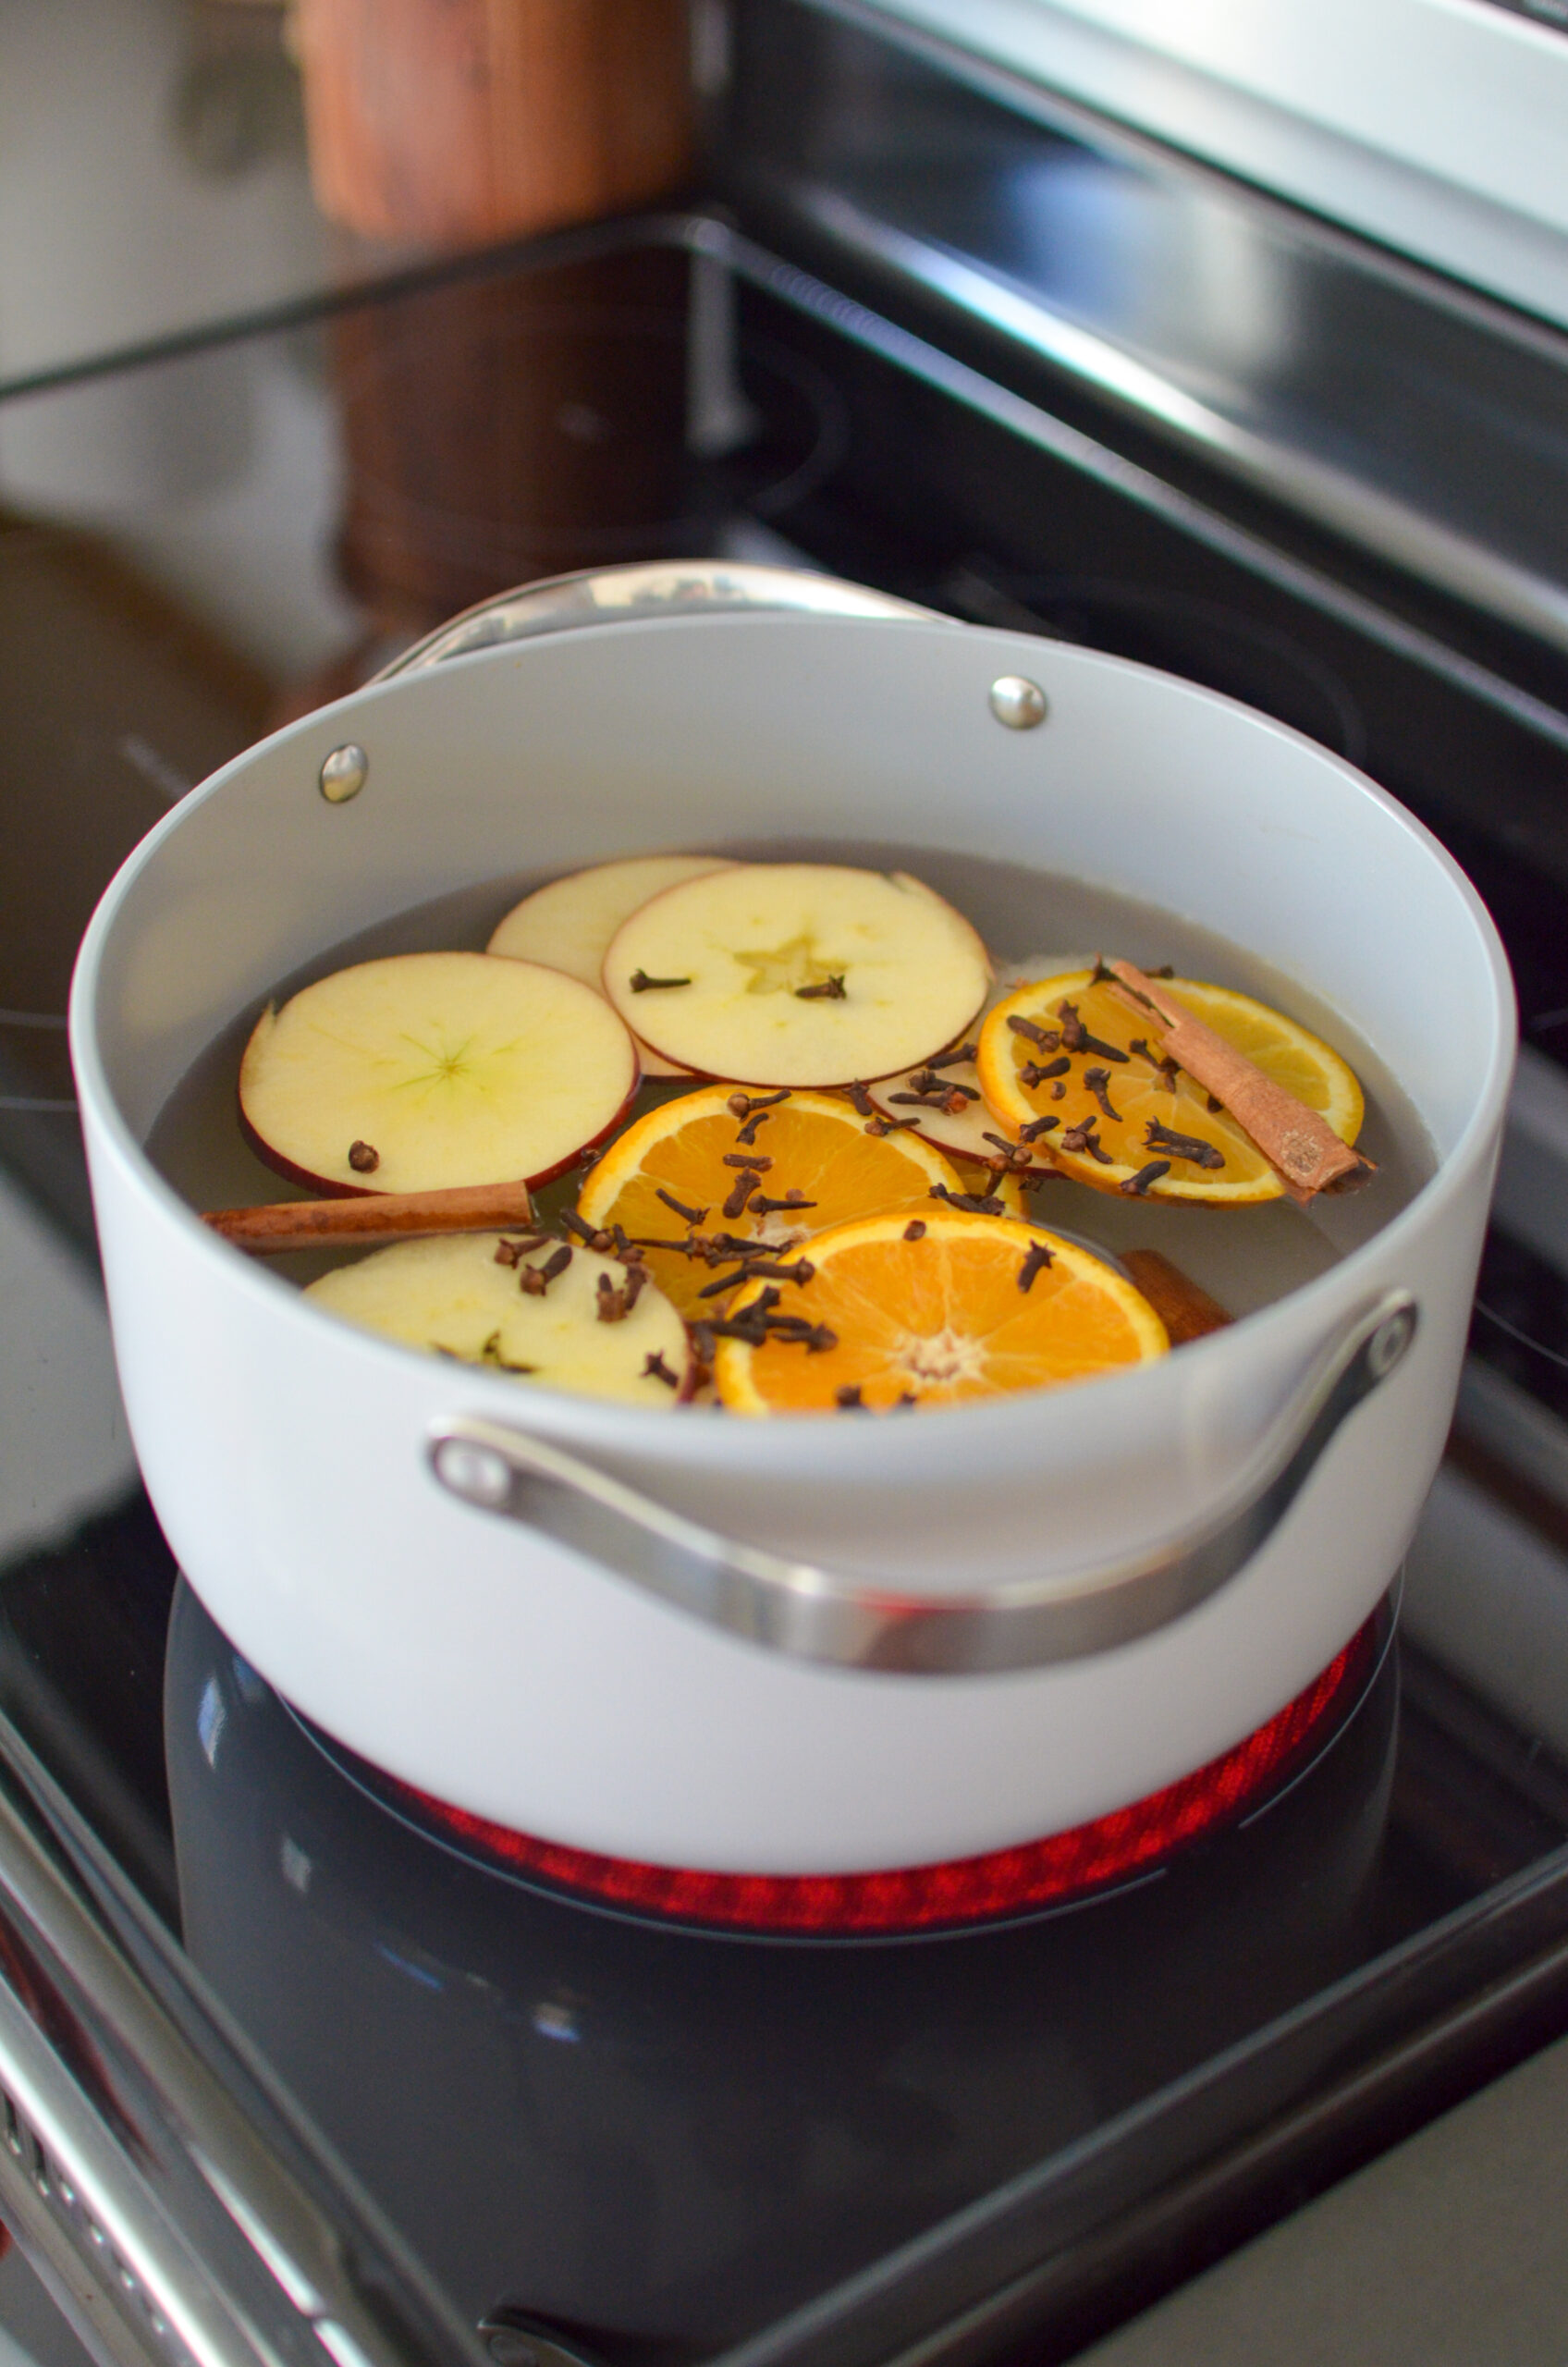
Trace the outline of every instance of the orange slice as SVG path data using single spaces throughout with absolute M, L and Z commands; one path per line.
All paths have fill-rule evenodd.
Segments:
M 619 1223 L 634 1241 L 681 1242 L 692 1230 L 775 1244 L 782 1258 L 801 1241 L 832 1225 L 883 1211 L 937 1212 L 933 1185 L 962 1193 L 966 1187 L 954 1167 L 930 1146 L 906 1130 L 874 1136 L 848 1100 L 813 1091 L 794 1091 L 747 1123 L 729 1106 L 740 1088 L 723 1083 L 666 1102 L 632 1124 L 593 1168 L 579 1197 L 579 1212 L 587 1222 L 607 1229 Z M 716 1299 L 700 1295 L 717 1277 L 715 1269 L 674 1247 L 649 1249 L 649 1267 L 664 1294 L 689 1318 L 716 1312 Z M 727 1161 L 756 1157 L 761 1197 L 770 1203 L 798 1193 L 800 1208 L 723 1212 L 747 1171 Z
M 1182 1071 L 1161 1073 L 1158 1023 L 1133 1015 L 1112 988 L 1084 968 L 1022 987 L 991 1012 L 982 1027 L 977 1070 L 984 1097 L 1011 1137 L 1042 1116 L 1060 1121 L 1040 1138 L 1056 1163 L 1078 1180 L 1107 1191 L 1119 1189 L 1157 1160 L 1168 1160 L 1166 1171 L 1146 1184 L 1147 1196 L 1237 1206 L 1274 1199 L 1283 1192 L 1277 1171 L 1227 1111 L 1210 1110 L 1208 1095 Z M 1169 990 L 1274 1080 L 1323 1116 L 1343 1141 L 1354 1143 L 1363 1120 L 1365 1102 L 1356 1078 L 1337 1053 L 1305 1027 L 1243 993 L 1207 983 L 1172 977 Z M 1066 1002 L 1090 1036 L 1127 1055 L 1121 1062 L 1091 1049 L 1075 1051 L 1059 1041 Z M 1221 1163 L 1210 1165 L 1149 1139 L 1151 1124 L 1210 1147 Z M 1064 1073 L 1026 1084 L 1023 1070 L 1052 1068 L 1066 1059 Z M 1009 1024 L 1015 1019 L 1045 1033 L 1045 1044 Z M 1087 1125 L 1093 1134 L 1072 1148 L 1073 1131 Z M 1148 1044 L 1147 1053 L 1131 1049 L 1135 1041 Z
M 1023 1234 L 1012 1220 L 945 1211 L 938 1205 L 918 1220 L 890 1213 L 836 1227 L 811 1242 L 812 1279 L 780 1285 L 775 1314 L 827 1327 L 834 1344 L 809 1346 L 800 1338 L 768 1337 L 761 1345 L 727 1336 L 717 1342 L 714 1375 L 721 1404 L 738 1413 L 753 1415 L 938 1405 L 1084 1380 L 1163 1355 L 1170 1345 L 1165 1327 L 1146 1300 L 1122 1277 L 1078 1245 L 1040 1229 Z M 755 1282 L 736 1297 L 731 1321 L 756 1301 L 765 1286 Z M 911 1240 L 912 1220 L 925 1227 Z

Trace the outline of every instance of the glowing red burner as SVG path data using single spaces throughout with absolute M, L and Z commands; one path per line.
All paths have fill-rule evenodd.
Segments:
M 1038 1841 L 968 1858 L 875 1873 L 782 1876 L 699 1871 L 624 1860 L 552 1844 L 488 1821 L 398 1784 L 395 1792 L 443 1833 L 508 1870 L 625 1910 L 710 1928 L 805 1936 L 896 1934 L 1016 1917 L 1118 1884 L 1240 1816 L 1290 1779 L 1358 1700 L 1375 1664 L 1378 1618 L 1375 1615 L 1308 1687 L 1253 1735 L 1194 1773 L 1129 1807 Z

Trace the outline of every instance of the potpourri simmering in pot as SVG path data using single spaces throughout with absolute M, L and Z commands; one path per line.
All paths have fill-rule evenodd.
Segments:
M 1207 1210 L 1233 1226 L 1268 1202 L 1307 1207 L 1372 1182 L 1375 1164 L 1355 1149 L 1366 1109 L 1361 1085 L 1341 1055 L 1292 1016 L 1237 988 L 1134 964 L 1116 943 L 1094 955 L 1000 965 L 956 904 L 913 872 L 686 852 L 606 863 L 547 882 L 512 906 L 479 950 L 395 951 L 327 972 L 260 1015 L 239 1063 L 240 1128 L 261 1159 L 316 1197 L 208 1213 L 216 1230 L 256 1252 L 384 1244 L 308 1282 L 317 1306 L 412 1346 L 545 1385 L 662 1409 L 713 1403 L 738 1414 L 897 1414 L 1096 1377 L 1157 1356 L 1228 1321 L 1227 1308 L 1155 1243 L 1084 1216 L 1095 1201 Z

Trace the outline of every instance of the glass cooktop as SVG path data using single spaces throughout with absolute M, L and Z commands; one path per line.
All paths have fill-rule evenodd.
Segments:
M 123 2140 L 143 2083 L 170 2125 L 251 2131 L 251 2186 L 193 2138 L 136 2174 L 199 2253 L 214 2210 L 245 2238 L 236 2287 L 266 2274 L 333 2358 L 453 2356 L 465 2326 L 500 2366 L 737 2360 L 1060 2359 L 1545 2041 L 1568 2011 L 1568 930 L 1548 785 L 1561 754 L 1528 719 L 1269 567 L 1267 536 L 1194 536 L 1189 508 L 1129 498 L 1019 394 L 715 221 L 624 233 L 566 263 L 505 264 L 98 379 L 91 421 L 67 390 L 0 408 L 0 1684 L 6 1757 L 0 1989 L 94 2101 L 100 2148 Z M 775 557 L 851 576 L 961 616 L 1007 621 L 1148 659 L 1253 701 L 1366 766 L 1443 834 L 1488 895 L 1516 965 L 1528 1041 L 1454 1439 L 1410 1556 L 1325 1727 L 1254 1814 L 1071 1911 L 911 1944 L 783 1944 L 671 1929 L 563 1895 L 402 1803 L 305 1725 L 237 1654 L 179 1577 L 140 1483 L 115 1384 L 61 1020 L 77 938 L 116 863 L 190 785 L 272 726 L 350 686 L 457 607 L 527 577 L 624 557 Z M 115 2357 L 180 2355 L 167 2260 L 90 2213 L 17 2093 L 0 2199 Z M 276 2234 L 297 2193 L 337 2233 L 308 2277 Z M 92 2019 L 121 1979 L 142 1999 L 141 2049 Z M 118 2299 L 83 2300 L 93 2247 L 117 2260 Z M 351 2325 L 330 2298 L 332 2262 L 365 2308 Z

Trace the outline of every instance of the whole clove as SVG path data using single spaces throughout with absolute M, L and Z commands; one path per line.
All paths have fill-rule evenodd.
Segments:
M 928 1228 L 923 1220 L 913 1220 L 906 1225 L 902 1237 L 907 1242 L 918 1241 L 925 1235 Z
M 925 1065 L 932 1071 L 964 1063 L 973 1063 L 978 1057 L 978 1043 L 965 1043 L 953 1049 L 930 1059 Z
M 844 1384 L 835 1392 L 835 1404 L 839 1411 L 861 1411 L 865 1410 L 861 1384 Z
M 683 1203 L 663 1187 L 655 1187 L 655 1196 L 676 1214 L 693 1226 L 699 1225 L 708 1213 L 707 1208 L 695 1208 Z
M 736 1118 L 743 1119 L 760 1110 L 774 1108 L 790 1098 L 791 1088 L 781 1088 L 770 1094 L 754 1097 L 738 1089 L 728 1097 L 727 1107 Z
M 1023 1143 L 1031 1143 L 1060 1126 L 1061 1122 L 1059 1116 L 1047 1114 L 1035 1119 L 1021 1127 L 1019 1140 Z
M 601 1274 L 596 1286 L 595 1311 L 597 1319 L 602 1322 L 615 1322 L 624 1319 L 631 1309 L 627 1285 L 616 1286 L 607 1274 Z M 644 1270 L 639 1268 L 631 1270 L 639 1274 Z
M 797 1000 L 846 1000 L 847 996 L 843 974 L 831 975 L 818 983 L 793 990 Z
M 722 1163 L 733 1168 L 753 1170 L 761 1172 L 770 1171 L 773 1164 L 771 1158 L 758 1153 L 748 1154 L 734 1152 L 724 1155 Z
M 1109 1153 L 1105 1150 L 1098 1138 L 1096 1122 L 1084 1121 L 1062 1132 L 1059 1147 L 1069 1152 L 1088 1155 L 1103 1165 L 1114 1163 Z
M 892 1132 L 900 1130 L 920 1130 L 920 1121 L 916 1118 L 892 1119 L 878 1115 L 867 1121 L 863 1131 L 870 1136 L 882 1137 Z
M 638 994 L 651 990 L 660 990 L 683 987 L 692 982 L 691 976 L 672 977 L 652 977 L 639 968 L 632 973 L 629 983 L 631 991 Z
M 1024 1085 L 1031 1089 L 1044 1083 L 1066 1074 L 1071 1069 L 1070 1060 L 1064 1054 L 1046 1063 L 1025 1062 L 1019 1072 L 1020 1079 Z
M 754 1145 L 756 1138 L 756 1131 L 761 1125 L 769 1122 L 771 1114 L 767 1110 L 758 1110 L 747 1118 L 737 1134 L 737 1143 L 749 1146 Z
M 573 1252 L 569 1245 L 561 1245 L 538 1267 L 523 1266 L 520 1271 L 520 1287 L 525 1294 L 544 1296 L 551 1282 L 567 1269 L 572 1261 Z
M 1065 1000 L 1057 1009 L 1062 1022 L 1060 1041 L 1068 1051 L 1081 1053 L 1087 1052 L 1124 1065 L 1129 1060 L 1128 1052 L 1092 1035 L 1084 1025 L 1074 1004 Z
M 738 1176 L 731 1191 L 723 1204 L 721 1212 L 726 1219 L 738 1219 L 745 1212 L 749 1200 L 760 1188 L 759 1177 L 749 1168 L 745 1168 Z
M 356 1173 L 371 1173 L 378 1169 L 380 1162 L 380 1154 L 372 1145 L 361 1139 L 357 1139 L 350 1145 L 348 1154 L 348 1163 Z
M 680 1378 L 669 1368 L 661 1351 L 653 1351 L 645 1355 L 641 1377 L 652 1377 L 665 1383 L 673 1389 L 679 1389 Z
M 497 1243 L 493 1261 L 508 1268 L 516 1268 L 524 1256 L 544 1245 L 549 1237 L 547 1233 L 540 1233 L 532 1235 L 504 1238 Z
M 1064 1040 L 1062 1030 L 1047 1030 L 1032 1021 L 1016 1015 L 1010 1015 L 1007 1021 L 1008 1028 L 1048 1053 L 1057 1051 Z
M 1218 1147 L 1201 1138 L 1178 1133 L 1157 1121 L 1148 1121 L 1145 1146 L 1152 1149 L 1188 1160 L 1207 1170 L 1217 1170 L 1226 1165 L 1224 1156 Z
M 1054 1254 L 1045 1243 L 1031 1243 L 1026 1251 L 1017 1277 L 1017 1286 L 1021 1293 L 1028 1294 L 1037 1274 L 1054 1263 Z
M 789 1190 L 782 1198 L 770 1197 L 758 1193 L 751 1202 L 752 1214 L 760 1216 L 774 1212 L 814 1208 L 819 1204 L 808 1198 L 796 1187 Z
M 955 1208 L 965 1212 L 998 1215 L 1005 1213 L 1003 1201 L 996 1196 L 979 1196 L 953 1192 L 939 1183 L 931 1188 L 929 1196 L 943 1200 Z
M 876 1113 L 876 1105 L 864 1085 L 858 1081 L 846 1085 L 843 1090 L 859 1115 L 864 1118 L 874 1117 Z
M 559 1220 L 564 1228 L 576 1235 L 584 1245 L 599 1254 L 610 1254 L 615 1246 L 610 1233 L 589 1224 L 576 1210 L 562 1210 Z
M 1001 1155 L 1000 1163 L 1013 1170 L 1022 1170 L 1033 1164 L 1028 1148 L 1022 1143 L 1013 1143 L 995 1133 L 988 1130 L 983 1130 L 983 1139 L 996 1147 Z
M 1091 1066 L 1085 1068 L 1083 1082 L 1107 1118 L 1115 1122 L 1120 1122 L 1120 1114 L 1115 1110 L 1109 1098 L 1109 1072 L 1106 1067 Z
M 1123 1180 L 1119 1186 L 1120 1193 L 1132 1196 L 1145 1196 L 1151 1185 L 1170 1171 L 1170 1159 L 1156 1159 L 1148 1162 L 1131 1177 Z
M 911 1075 L 910 1084 L 916 1094 L 957 1095 L 963 1103 L 981 1099 L 979 1090 L 962 1085 L 954 1080 L 945 1080 L 937 1074 L 933 1065 L 928 1065 Z

